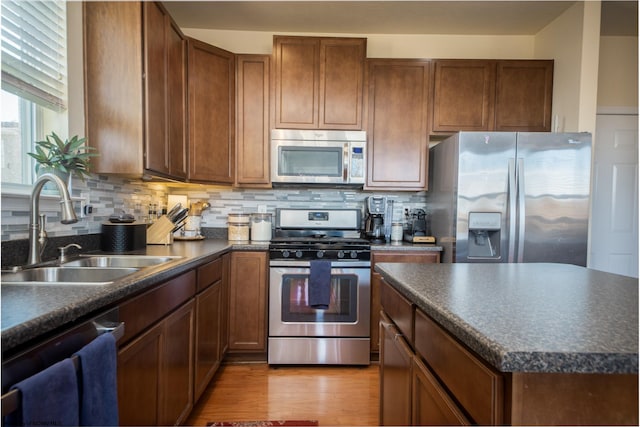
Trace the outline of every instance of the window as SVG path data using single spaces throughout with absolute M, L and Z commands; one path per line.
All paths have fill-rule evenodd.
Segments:
M 42 139 L 53 131 L 62 135 L 67 134 L 67 40 L 66 5 L 64 1 L 39 1 L 1 0 L 2 86 L 2 108 L 1 113 L 2 131 L 1 142 L 2 146 L 1 179 L 3 184 L 32 184 L 34 167 L 32 159 L 25 154 L 33 149 L 33 142 Z

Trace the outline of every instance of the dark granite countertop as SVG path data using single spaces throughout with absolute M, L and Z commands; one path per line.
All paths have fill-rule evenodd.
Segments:
M 501 372 L 593 373 L 638 373 L 638 279 L 598 271 L 572 265 L 543 263 L 539 264 L 418 264 L 382 263 L 376 265 L 376 270 L 395 288 L 449 332 Z
M 177 241 L 170 245 L 148 245 L 145 251 L 135 252 L 141 254 L 163 256 L 179 256 L 183 258 L 161 265 L 142 269 L 131 275 L 107 285 L 45 285 L 31 286 L 2 284 L 0 288 L 1 306 L 1 342 L 3 355 L 42 336 L 88 316 L 92 316 L 128 297 L 192 269 L 230 250 L 268 250 L 268 243 L 234 242 L 216 239 L 206 239 L 201 241 Z

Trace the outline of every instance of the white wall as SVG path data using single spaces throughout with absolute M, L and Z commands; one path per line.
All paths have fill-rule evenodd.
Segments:
M 586 131 L 593 132 L 595 128 L 595 114 L 597 90 L 597 69 L 600 14 L 600 1 L 578 2 L 536 35 L 535 48 L 536 58 L 554 58 L 554 86 L 552 116 L 559 120 L 558 131 Z
M 638 37 L 619 37 L 607 36 L 600 39 L 600 46 L 598 84 L 598 107 L 621 107 L 638 108 Z
M 374 58 L 463 58 L 520 59 L 529 59 L 533 57 L 534 36 L 489 36 L 447 35 L 399 35 L 377 34 L 335 34 L 309 33 L 260 32 L 195 29 L 183 28 L 183 32 L 189 36 L 235 53 L 272 54 L 273 34 L 290 35 L 304 35 L 344 37 L 367 37 L 367 57 Z

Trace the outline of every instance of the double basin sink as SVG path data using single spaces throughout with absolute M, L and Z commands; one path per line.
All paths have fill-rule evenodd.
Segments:
M 182 257 L 164 256 L 132 255 L 85 255 L 56 266 L 42 266 L 14 272 L 3 272 L 1 276 L 1 283 L 13 285 L 106 285 L 135 273 L 141 269 L 161 265 L 181 258 Z

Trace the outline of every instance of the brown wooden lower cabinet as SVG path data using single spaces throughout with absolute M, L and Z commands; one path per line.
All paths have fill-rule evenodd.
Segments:
M 229 353 L 265 353 L 267 341 L 267 322 L 266 309 L 267 301 L 268 265 L 267 252 L 255 251 L 233 251 L 231 255 L 231 263 L 229 297 Z
M 379 351 L 379 343 L 380 339 L 378 326 L 380 318 L 379 315 L 381 310 L 380 297 L 380 284 L 382 277 L 379 273 L 375 272 L 375 264 L 384 262 L 429 263 L 440 263 L 440 251 L 420 251 L 412 250 L 410 251 L 373 251 L 371 263 L 371 300 L 370 323 L 370 339 L 371 352 L 375 354 Z
M 121 425 L 171 425 L 178 424 L 185 420 L 193 405 L 193 366 L 192 347 L 194 319 L 194 302 L 190 300 L 176 311 L 136 338 L 118 351 L 118 385 L 119 419 Z
M 223 269 L 224 263 L 221 257 L 202 266 L 197 269 L 198 283 L 198 289 L 202 290 L 195 296 L 196 314 L 195 345 L 195 364 L 194 383 L 195 401 L 201 396 L 221 363 L 224 350 L 222 341 L 226 331 L 222 329 L 225 323 L 223 317 L 225 312 L 224 308 L 226 304 L 223 300 L 224 288 Z
M 379 325 L 381 341 L 380 350 L 380 425 L 411 425 L 411 407 L 412 365 L 413 352 L 397 328 L 382 312 Z
M 418 356 L 412 356 L 412 390 L 411 425 L 470 425 L 471 423 L 452 399 L 448 395 L 429 370 L 421 361 Z
M 191 411 L 194 403 L 193 386 L 193 349 L 195 305 L 193 300 L 183 306 L 164 320 L 162 361 L 163 365 L 161 379 L 161 399 L 159 425 L 179 425 L 185 420 Z
M 119 421 L 120 425 L 159 425 L 158 419 L 160 403 L 158 399 L 160 387 L 160 380 L 163 324 L 158 324 L 136 339 L 118 352 L 118 393 Z

